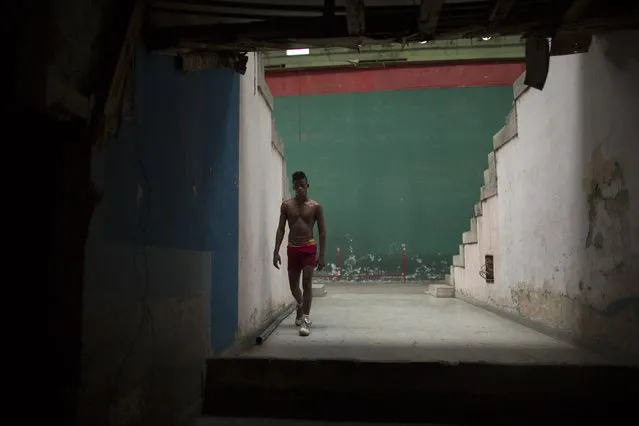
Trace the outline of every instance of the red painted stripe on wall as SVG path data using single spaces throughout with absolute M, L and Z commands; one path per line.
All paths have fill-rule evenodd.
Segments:
M 439 88 L 480 87 L 512 85 L 525 69 L 525 63 L 505 63 L 491 64 L 472 64 L 400 67 L 351 70 L 293 71 L 267 73 L 266 78 L 271 93 L 275 96 L 290 96 L 337 93 L 370 92 L 382 91 Z

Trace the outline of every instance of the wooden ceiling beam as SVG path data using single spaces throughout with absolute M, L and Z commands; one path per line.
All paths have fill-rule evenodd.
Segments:
M 434 38 L 436 32 L 437 26 L 443 3 L 443 0 L 422 0 L 420 8 L 420 11 L 418 27 L 419 34 L 422 40 L 430 40 Z
M 148 34 L 152 45 L 156 46 L 167 45 L 175 45 L 179 40 L 223 44 L 234 43 L 242 40 L 279 41 L 284 42 L 299 39 L 320 39 L 349 37 L 347 30 L 347 19 L 346 15 L 334 16 L 308 17 L 301 18 L 277 17 L 259 22 L 243 23 L 234 23 L 191 25 L 152 29 Z M 364 10 L 366 26 L 366 36 L 375 38 L 392 37 L 402 33 L 417 33 L 417 23 L 415 19 L 417 15 L 417 8 L 412 9 L 401 7 L 396 9 L 382 8 L 384 9 L 368 8 Z
M 363 0 L 346 0 L 347 24 L 348 35 L 361 35 L 365 33 L 365 5 Z
M 593 4 L 593 0 L 574 0 L 568 8 L 564 14 L 562 20 L 564 22 L 573 22 L 583 17 L 587 11 L 589 7 Z
M 326 18 L 333 18 L 335 15 L 336 9 L 335 0 L 324 0 L 323 16 Z
M 489 21 L 488 28 L 492 30 L 494 28 L 502 22 L 509 14 L 518 0 L 497 0 L 493 8 L 489 17 Z
M 563 34 L 559 33 L 553 39 L 551 45 L 550 55 L 553 56 L 587 52 L 589 50 L 592 38 L 590 34 L 586 33 Z M 563 15 L 561 23 L 568 23 L 575 22 L 584 17 L 593 2 L 592 0 L 574 0 L 567 9 Z
M 229 23 L 149 28 L 147 40 L 152 50 L 159 50 L 173 48 L 186 43 L 202 45 L 202 49 L 222 49 L 249 50 L 265 46 L 280 49 L 295 45 L 325 43 L 345 43 L 345 39 L 351 43 L 361 36 L 368 39 L 369 44 L 373 39 L 385 42 L 404 40 L 407 36 L 410 40 L 417 41 L 421 30 L 434 39 L 453 39 L 486 36 L 486 22 L 465 21 L 455 25 L 448 22 L 444 29 L 438 13 L 422 15 L 427 17 L 425 22 L 419 20 L 421 6 L 388 8 L 366 7 L 363 13 L 366 25 L 364 34 L 349 34 L 347 15 L 338 15 L 328 19 L 332 24 L 327 27 L 327 19 L 321 15 L 316 17 L 275 17 L 264 21 L 248 23 Z M 568 8 L 552 13 L 538 13 L 525 19 L 521 18 L 496 25 L 494 31 L 502 35 L 524 34 L 528 36 L 552 37 L 559 33 L 587 32 L 591 33 L 614 28 L 623 29 L 638 28 L 639 18 L 630 13 L 615 10 L 607 15 L 587 13 L 576 20 L 569 21 L 562 19 Z M 432 10 L 434 3 L 424 2 Z M 496 18 L 503 15 L 501 11 L 495 14 Z
M 310 12 L 321 13 L 325 10 L 324 6 L 296 4 L 280 4 L 241 2 L 229 0 L 181 0 L 172 2 L 178 5 L 202 6 L 207 8 L 214 7 L 230 8 L 237 10 L 256 10 L 269 11 L 292 12 L 303 12 L 308 13 Z M 336 12 L 344 12 L 344 7 L 334 7 Z

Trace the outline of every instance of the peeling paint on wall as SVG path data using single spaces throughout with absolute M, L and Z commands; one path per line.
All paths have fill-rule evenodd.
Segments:
M 374 279 L 379 280 L 398 280 L 404 277 L 408 280 L 431 281 L 443 279 L 450 269 L 450 255 L 439 253 L 435 256 L 414 255 L 404 254 L 404 249 L 408 250 L 405 245 L 395 242 L 391 243 L 383 253 L 374 253 L 356 254 L 353 240 L 350 235 L 346 235 L 344 239 L 350 242 L 349 246 L 341 252 L 344 258 L 340 259 L 341 265 L 338 265 L 337 260 L 328 262 L 326 271 L 322 275 L 327 274 L 335 277 L 340 272 L 342 280 L 357 281 Z
M 639 278 L 639 253 L 633 252 L 630 206 L 630 196 L 621 159 L 608 158 L 600 145 L 592 151 L 584 180 L 584 189 L 587 195 L 588 225 L 585 241 L 585 247 L 590 259 L 591 274 L 585 290 L 581 287 L 583 297 L 601 312 L 606 311 L 604 307 L 616 300 L 627 296 L 627 291 L 633 288 L 639 297 L 639 287 L 636 282 Z M 597 283 L 615 283 L 615 285 L 602 285 Z
M 500 253 L 495 284 L 489 285 L 477 278 L 470 266 L 478 263 L 471 250 L 466 249 L 460 266 L 454 270 L 456 293 L 551 327 L 569 332 L 580 339 L 602 343 L 632 354 L 639 354 L 639 177 L 635 163 L 639 153 L 636 142 L 639 86 L 636 79 L 638 63 L 631 60 L 613 63 L 608 56 L 611 43 L 607 36 L 598 36 L 587 54 L 553 57 L 546 88 L 542 92 L 527 91 L 516 100 L 518 132 L 514 139 L 496 152 L 500 189 L 495 202 L 499 207 L 497 218 L 488 219 L 485 210 L 481 224 L 498 232 Z M 637 33 L 627 40 L 615 36 L 616 58 L 636 56 Z M 486 240 L 485 236 L 477 241 L 480 247 Z
M 604 233 L 608 239 L 613 238 L 617 240 L 612 242 L 613 246 L 617 245 L 622 249 L 627 251 L 630 247 L 630 230 L 628 214 L 629 206 L 629 193 L 626 187 L 622 166 L 618 161 L 604 158 L 600 145 L 592 152 L 589 167 L 590 173 L 584 180 L 584 185 L 587 192 L 588 212 L 588 230 L 586 238 L 586 249 L 593 247 L 597 249 L 604 249 Z

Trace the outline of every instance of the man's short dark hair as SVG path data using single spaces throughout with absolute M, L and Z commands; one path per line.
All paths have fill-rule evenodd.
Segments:
M 292 174 L 292 180 L 295 181 L 301 180 L 304 179 L 308 181 L 308 180 L 304 172 L 302 171 L 297 171 Z

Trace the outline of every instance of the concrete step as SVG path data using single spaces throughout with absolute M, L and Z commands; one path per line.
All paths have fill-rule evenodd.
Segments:
M 463 244 L 475 244 L 478 242 L 477 235 L 476 231 L 468 231 L 463 233 L 462 238 Z
M 345 421 L 391 422 L 395 424 L 510 425 L 516 418 L 518 426 L 539 426 L 556 414 L 559 405 L 561 417 L 579 420 L 574 424 L 606 424 L 611 411 L 628 417 L 634 414 L 636 394 L 633 387 L 639 380 L 639 372 L 636 368 L 598 365 L 519 365 L 459 362 L 379 362 L 351 359 L 290 359 L 235 357 L 231 358 L 212 358 L 207 361 L 206 382 L 201 413 L 203 417 L 236 417 L 232 423 L 213 423 L 240 426 L 245 419 L 300 419 L 291 424 L 320 425 L 300 420 L 323 420 L 351 426 Z M 441 342 L 441 346 L 430 346 L 431 350 L 444 352 L 455 349 Z M 497 411 L 491 402 L 498 399 L 502 404 Z M 299 410 L 311 401 L 313 409 Z M 276 425 L 265 421 L 256 424 L 267 426 Z M 505 346 L 493 349 L 507 351 Z M 562 402 L 558 405 L 551 402 L 557 400 Z M 547 395 L 550 388 L 554 394 Z
M 441 298 L 454 298 L 454 287 L 446 284 L 432 284 L 428 286 L 427 293 L 434 297 Z
M 322 283 L 312 284 L 312 293 L 314 298 L 317 297 L 324 297 L 328 294 L 326 289 L 325 284 Z

